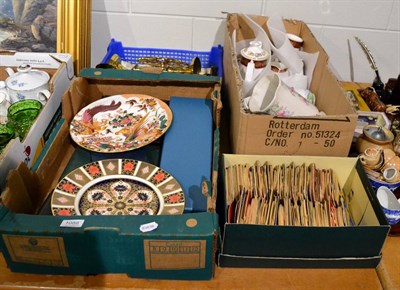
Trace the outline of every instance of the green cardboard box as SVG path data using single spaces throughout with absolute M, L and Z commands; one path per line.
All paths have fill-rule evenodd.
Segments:
M 220 78 L 204 80 L 195 76 L 163 73 L 157 75 L 140 72 L 93 69 L 82 70 L 81 76 L 75 79 L 63 97 L 62 104 L 63 119 L 59 122 L 51 137 L 52 140 L 45 148 L 31 172 L 22 162 L 17 169 L 10 172 L 6 187 L 2 194 L 2 202 L 0 206 L 0 248 L 11 270 L 15 272 L 51 274 L 63 274 L 80 275 L 106 273 L 125 273 L 132 277 L 163 279 L 205 280 L 213 278 L 216 248 L 218 236 L 218 219 L 215 210 L 216 184 L 218 168 L 218 162 L 214 161 L 212 180 L 208 180 L 208 212 L 189 213 L 180 215 L 134 216 L 78 216 L 70 217 L 48 215 L 49 198 L 58 181 L 73 169 L 90 162 L 90 153 L 74 144 L 69 135 L 69 123 L 77 112 L 86 105 L 104 96 L 126 93 L 139 93 L 155 96 L 167 102 L 171 96 L 180 96 L 211 99 L 213 104 L 214 146 L 213 160 L 218 160 L 220 96 Z M 157 224 L 156 229 L 145 233 L 139 229 L 147 226 Z
M 222 239 L 221 251 L 218 257 L 218 263 L 220 267 L 309 268 L 375 268 L 381 260 L 381 250 L 389 230 L 389 226 L 386 220 L 379 203 L 357 158 L 304 156 L 289 156 L 245 155 L 223 154 L 221 172 L 227 167 L 238 164 L 254 164 L 257 160 L 261 165 L 265 162 L 274 165 L 289 164 L 293 162 L 297 165 L 315 163 L 318 168 L 332 168 L 337 174 L 340 185 L 348 201 L 348 205 L 354 221 L 354 226 L 333 227 L 321 226 L 288 226 L 249 224 L 227 223 L 228 208 L 226 196 L 224 192 L 219 213 L 221 222 L 220 224 Z M 219 175 L 225 180 L 224 174 Z

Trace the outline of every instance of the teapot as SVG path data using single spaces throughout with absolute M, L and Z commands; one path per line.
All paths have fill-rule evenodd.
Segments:
M 25 64 L 18 67 L 16 73 L 10 68 L 5 68 L 9 76 L 5 81 L 6 86 L 10 97 L 11 103 L 26 99 L 33 99 L 38 100 L 44 105 L 47 101 L 51 94 L 49 90 L 49 83 L 50 77 L 48 73 L 44 71 L 34 69 L 29 65 Z

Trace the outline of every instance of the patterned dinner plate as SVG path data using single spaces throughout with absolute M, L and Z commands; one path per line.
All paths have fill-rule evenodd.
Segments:
M 124 94 L 107 97 L 100 99 L 90 104 L 79 111 L 74 117 L 70 125 L 70 134 L 73 140 L 80 146 L 91 151 L 103 153 L 113 153 L 129 151 L 142 147 L 154 141 L 163 135 L 171 125 L 172 119 L 172 113 L 167 104 L 156 98 L 147 95 L 133 94 Z
M 61 180 L 53 191 L 51 202 L 52 214 L 62 216 L 89 215 L 166 215 L 183 214 L 185 203 L 184 192 L 176 179 L 164 170 L 150 163 L 129 159 L 107 159 L 86 164 L 72 171 Z

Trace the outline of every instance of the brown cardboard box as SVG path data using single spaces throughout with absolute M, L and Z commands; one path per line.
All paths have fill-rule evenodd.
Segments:
M 330 156 L 348 156 L 357 120 L 357 116 L 344 91 L 327 65 L 328 56 L 304 22 L 284 20 L 285 28 L 287 32 L 298 35 L 304 39 L 303 51 L 312 53 L 318 51 L 319 55 L 313 75 L 310 89 L 316 96 L 316 105 L 320 110 L 325 112 L 327 116 L 305 117 L 283 117 L 246 113 L 243 109 L 241 102 L 243 97 L 242 86 L 236 54 L 232 42 L 232 32 L 236 30 L 236 41 L 255 39 L 254 34 L 241 15 L 235 14 L 229 14 L 227 20 L 227 32 L 225 37 L 223 66 L 224 70 L 224 87 L 228 100 L 227 104 L 230 110 L 230 137 L 233 153 L 244 154 L 262 154 Z M 250 17 L 267 31 L 266 23 L 269 18 L 261 16 Z

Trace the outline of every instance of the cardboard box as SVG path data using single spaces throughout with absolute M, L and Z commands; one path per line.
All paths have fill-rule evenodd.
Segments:
M 220 78 L 216 78 L 214 82 L 203 82 L 182 76 L 181 80 L 167 80 L 163 74 L 157 76 L 133 72 L 129 72 L 109 71 L 113 78 L 102 78 L 101 70 L 89 69 L 81 73 L 90 77 L 76 77 L 63 98 L 63 119 L 59 123 L 46 147 L 31 172 L 22 162 L 17 169 L 10 172 L 7 188 L 3 192 L 2 206 L 0 206 L 0 247 L 11 270 L 17 272 L 49 274 L 69 274 L 78 275 L 105 273 L 125 273 L 133 277 L 167 279 L 204 280 L 212 278 L 214 271 L 216 244 L 218 236 L 218 219 L 212 205 L 215 201 L 216 181 L 218 168 L 213 168 L 212 188 L 208 194 L 210 211 L 178 215 L 140 216 L 50 216 L 47 209 L 49 197 L 59 180 L 73 169 L 90 162 L 92 157 L 101 158 L 77 146 L 69 136 L 69 123 L 78 111 L 86 105 L 104 96 L 128 93 L 135 93 L 156 96 L 166 102 L 173 96 L 212 100 L 214 110 L 212 115 L 215 133 L 214 145 L 218 146 L 218 127 Z M 140 227 L 154 222 L 159 225 L 155 230 L 145 232 L 140 231 Z M 135 150 L 124 158 L 136 156 Z M 109 159 L 117 156 L 106 154 Z M 61 226 L 62 222 L 67 223 L 66 227 Z
M 251 165 L 258 161 L 263 165 L 265 161 L 272 165 L 290 164 L 292 161 L 296 165 L 315 163 L 317 168 L 322 169 L 330 168 L 335 171 L 344 194 L 347 198 L 347 203 L 354 221 L 354 226 L 336 227 L 257 225 L 227 223 L 227 207 L 225 193 L 219 213 L 221 221 L 222 247 L 217 261 L 221 267 L 242 267 L 315 268 L 372 268 L 377 266 L 381 258 L 381 250 L 389 230 L 388 225 L 379 203 L 357 158 L 300 156 L 279 156 L 222 154 L 223 163 L 221 169 L 237 164 L 247 164 Z M 226 176 L 222 176 L 224 181 Z
M 283 117 L 267 115 L 246 113 L 243 109 L 241 101 L 243 97 L 242 86 L 236 52 L 232 43 L 232 33 L 236 31 L 236 41 L 253 40 L 255 36 L 242 17 L 237 14 L 229 14 L 227 20 L 227 30 L 225 38 L 223 63 L 224 71 L 224 90 L 228 99 L 225 103 L 229 108 L 230 114 L 230 137 L 233 153 L 244 154 L 308 155 L 317 156 L 348 156 L 357 120 L 357 115 L 348 98 L 328 66 L 328 56 L 304 22 L 284 20 L 284 24 L 287 32 L 298 35 L 304 40 L 303 50 L 310 53 L 319 52 L 318 59 L 314 70 L 310 89 L 316 96 L 316 105 L 320 111 L 324 111 L 327 116 L 303 117 Z M 261 16 L 252 16 L 253 20 L 263 27 L 267 31 L 266 22 L 268 18 Z
M 71 55 L 67 54 L 50 53 L 26 53 L 18 52 L 16 53 L 0 54 L 0 80 L 5 80 L 8 76 L 4 68 L 11 67 L 15 72 L 17 67 L 23 64 L 29 64 L 32 68 L 46 71 L 51 76 L 49 84 L 51 95 L 35 122 L 22 141 L 17 137 L 9 142 L 0 155 L 0 190 L 4 188 L 8 172 L 12 169 L 16 168 L 22 160 L 28 167 L 32 166 L 36 158 L 41 151 L 48 137 L 48 132 L 54 124 L 52 120 L 60 106 L 62 96 L 69 86 L 71 81 L 74 77 L 73 61 Z

